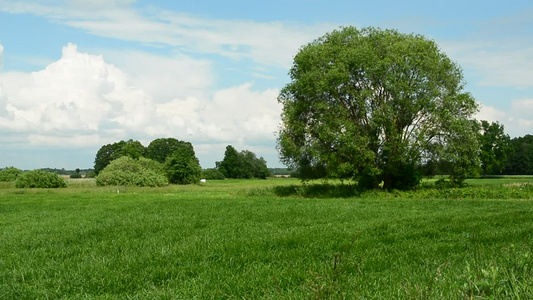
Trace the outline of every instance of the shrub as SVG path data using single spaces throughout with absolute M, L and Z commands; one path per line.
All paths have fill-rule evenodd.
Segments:
M 67 186 L 65 180 L 57 174 L 41 170 L 35 170 L 33 171 L 25 172 L 20 175 L 17 179 L 15 185 L 18 188 L 62 188 Z
M 218 169 L 214 168 L 210 168 L 202 171 L 202 178 L 210 180 L 224 180 L 225 178 L 225 177 Z
M 20 176 L 22 173 L 22 171 L 14 167 L 10 167 L 0 170 L 0 182 L 6 182 L 15 181 L 19 175 Z
M 164 174 L 164 170 L 162 165 L 155 161 L 141 157 L 138 159 L 134 159 L 128 156 L 124 156 L 112 161 L 107 167 L 102 170 L 96 178 L 96 184 L 99 186 L 147 186 L 152 187 L 168 185 L 168 181 Z
M 72 179 L 78 179 L 82 178 L 82 175 L 77 173 L 75 174 L 71 174 L 70 177 Z
M 96 176 L 96 172 L 93 170 L 89 171 L 85 176 L 85 178 L 95 178 Z

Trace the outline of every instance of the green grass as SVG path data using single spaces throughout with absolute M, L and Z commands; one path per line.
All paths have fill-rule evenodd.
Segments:
M 0 187 L 0 299 L 377 299 L 533 299 L 533 201 L 522 185 L 472 183 L 470 187 L 449 197 L 430 191 L 384 193 L 373 192 L 353 197 L 326 197 L 338 184 L 321 189 L 320 185 L 310 186 L 321 197 L 307 197 L 296 179 L 249 181 L 240 180 L 210 181 L 201 185 L 155 188 L 97 188 L 92 181 L 71 181 L 67 189 L 15 189 L 7 184 Z M 298 192 L 281 197 L 276 191 L 294 189 Z

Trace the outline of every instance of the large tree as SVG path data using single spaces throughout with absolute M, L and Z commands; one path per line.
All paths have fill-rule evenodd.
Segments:
M 431 159 L 449 163 L 452 182 L 460 182 L 473 167 L 477 167 L 479 147 L 477 142 L 476 125 L 471 116 L 477 111 L 477 104 L 471 95 L 463 91 L 464 83 L 460 68 L 438 49 L 436 43 L 419 35 L 403 34 L 393 30 L 382 30 L 371 28 L 359 29 L 347 27 L 328 34 L 303 47 L 295 57 L 290 73 L 291 82 L 282 89 L 278 101 L 283 105 L 282 120 L 278 138 L 278 148 L 281 160 L 290 167 L 298 169 L 301 176 L 325 176 L 341 178 L 354 178 L 364 187 L 377 187 L 381 182 L 385 188 L 409 188 L 418 184 L 420 179 L 418 168 L 424 162 Z
M 510 142 L 510 138 L 504 131 L 504 126 L 496 122 L 489 123 L 487 120 L 481 120 L 481 129 L 479 135 L 479 139 L 481 150 L 480 157 L 483 176 L 489 175 L 500 174 L 503 170 L 506 164 L 506 162 L 513 150 L 512 146 Z

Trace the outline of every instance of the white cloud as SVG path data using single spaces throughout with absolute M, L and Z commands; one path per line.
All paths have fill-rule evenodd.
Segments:
M 527 44 L 521 41 L 515 40 L 498 40 L 491 42 L 475 42 L 458 44 L 449 47 L 454 58 L 463 66 L 475 71 L 475 75 L 480 78 L 479 84 L 483 86 L 495 86 L 525 88 L 533 87 L 533 55 L 533 44 Z
M 253 91 L 251 82 L 239 86 L 217 91 L 210 99 L 200 99 L 192 97 L 184 99 L 178 99 L 157 105 L 157 113 L 159 122 L 147 127 L 147 133 L 156 136 L 179 134 L 193 141 L 204 143 L 232 143 L 236 141 L 254 141 L 259 140 L 274 141 L 274 133 L 278 126 L 281 107 L 276 100 L 279 91 L 275 89 L 269 89 L 262 91 Z
M 232 144 L 244 149 L 254 149 L 253 145 L 270 145 L 274 149 L 274 133 L 278 126 L 281 107 L 276 100 L 279 89 L 254 90 L 251 82 L 209 93 L 210 67 L 208 63 L 193 60 L 186 57 L 172 58 L 136 53 L 125 55 L 125 62 L 131 62 L 141 57 L 144 61 L 140 64 L 129 68 L 134 75 L 106 62 L 102 56 L 79 52 L 76 45 L 70 44 L 63 48 L 62 57 L 41 71 L 30 73 L 0 73 L 0 108 L 0 139 L 9 139 L 9 144 L 21 144 L 52 147 L 99 147 L 104 144 L 130 138 L 138 139 L 147 143 L 156 138 L 169 137 L 190 141 L 201 149 L 222 149 L 220 145 Z M 165 64 L 176 67 L 183 66 L 185 70 L 165 68 Z M 159 76 L 170 76 L 172 80 L 158 80 Z M 187 67 L 199 67 L 197 73 Z M 150 74 L 157 71 L 161 66 L 161 74 Z
M 500 110 L 490 106 L 481 105 L 481 109 L 476 116 L 476 119 L 481 120 L 486 120 L 490 122 L 498 122 L 504 125 L 506 133 L 513 137 L 524 136 L 524 135 L 533 133 L 533 116 L 531 113 L 533 110 L 533 99 L 519 99 L 511 102 L 511 107 L 506 110 Z
M 0 70 L 2 69 L 3 63 L 3 53 L 4 49 L 1 43 L 0 44 Z
M 136 51 L 113 51 L 96 49 L 114 64 L 129 75 L 129 81 L 135 86 L 141 88 L 152 97 L 156 103 L 167 102 L 175 98 L 198 97 L 206 97 L 210 86 L 213 82 L 213 69 L 210 61 L 199 59 L 194 59 L 184 55 L 162 56 Z
M 280 22 L 229 21 L 225 20 L 203 18 L 154 8 L 139 10 L 127 5 L 133 1 L 98 1 L 94 3 L 90 1 L 71 1 L 45 5 L 35 1 L 21 1 L 13 2 L 0 0 L 0 10 L 12 13 L 30 13 L 43 16 L 96 35 L 107 37 L 156 45 L 160 44 L 179 47 L 180 51 L 192 53 L 214 54 L 239 59 L 247 58 L 262 64 L 274 65 L 286 68 L 290 67 L 293 56 L 300 47 L 337 26 L 331 24 L 309 25 L 287 24 Z
M 151 99 L 144 91 L 129 84 L 127 74 L 114 66 L 106 63 L 102 57 L 78 52 L 76 45 L 70 44 L 63 48 L 62 58 L 40 71 L 31 73 L 6 73 L 0 74 L 0 83 L 4 88 L 0 110 L 4 111 L 0 115 L 0 129 L 10 131 L 25 132 L 38 135 L 57 136 L 76 136 L 98 132 L 113 122 L 127 129 L 143 128 L 147 122 L 147 118 L 155 109 Z

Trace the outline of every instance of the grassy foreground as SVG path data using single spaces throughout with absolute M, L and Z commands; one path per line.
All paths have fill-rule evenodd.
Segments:
M 282 197 L 275 191 L 298 191 L 298 181 L 284 179 L 261 181 L 215 181 L 197 186 L 174 186 L 153 189 L 119 188 L 98 188 L 90 181 L 79 181 L 64 190 L 18 190 L 5 185 L 0 188 L 0 299 L 375 299 L 533 299 L 533 196 L 522 189 L 532 180 L 490 181 L 479 200 L 469 192 L 467 196 L 445 197 L 438 193 L 421 193 L 371 194 L 345 198 L 305 198 L 296 192 Z M 472 186 L 484 185 L 482 181 L 475 181 Z

